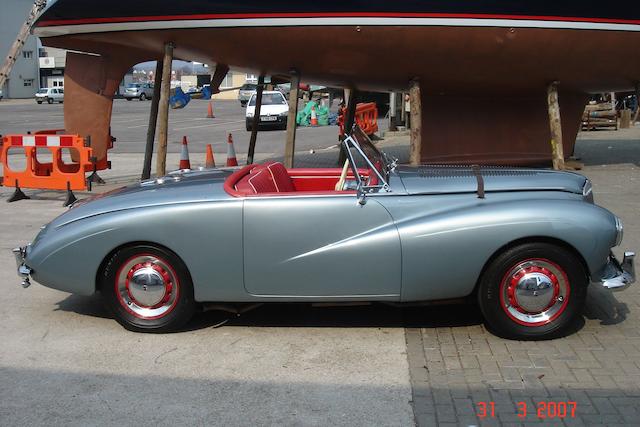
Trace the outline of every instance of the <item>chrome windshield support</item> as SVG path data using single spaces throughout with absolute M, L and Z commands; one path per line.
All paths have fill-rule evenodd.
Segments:
M 357 140 L 350 135 L 345 138 L 343 142 L 346 153 L 348 157 L 350 166 L 355 177 L 358 182 L 358 187 L 362 189 L 365 192 L 376 189 L 380 189 L 388 193 L 390 190 L 387 180 L 381 174 L 361 148 Z M 372 186 L 365 186 L 357 170 L 357 166 L 353 154 L 349 148 L 353 147 L 356 151 L 364 160 L 368 166 L 369 170 L 376 174 L 380 184 Z

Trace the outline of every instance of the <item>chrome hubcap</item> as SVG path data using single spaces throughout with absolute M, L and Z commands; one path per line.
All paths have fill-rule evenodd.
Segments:
M 165 295 L 166 289 L 165 280 L 161 272 L 157 271 L 157 266 L 146 265 L 138 270 L 133 270 L 129 282 L 129 293 L 133 300 L 142 306 L 151 307 L 161 302 Z
M 174 308 L 178 298 L 179 284 L 175 273 L 169 264 L 162 259 L 153 255 L 138 255 L 125 262 L 119 270 L 116 280 L 116 294 L 122 306 L 129 312 L 137 317 L 147 319 L 154 319 L 162 317 L 167 314 Z
M 566 306 L 569 294 L 569 283 L 565 273 L 559 266 L 547 260 L 541 259 L 533 259 L 519 263 L 509 270 L 501 286 L 501 299 L 504 309 L 509 316 L 518 323 L 529 326 L 539 326 L 550 322 L 559 316 Z

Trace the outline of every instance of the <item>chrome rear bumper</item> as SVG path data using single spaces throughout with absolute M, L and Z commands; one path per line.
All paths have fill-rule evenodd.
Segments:
M 601 275 L 600 282 L 603 287 L 615 291 L 623 290 L 625 289 L 635 282 L 635 266 L 634 264 L 635 252 L 625 252 L 622 263 L 618 261 L 613 254 L 610 255 L 608 264 L 603 268 Z
M 30 275 L 33 270 L 24 264 L 27 253 L 28 246 L 23 247 L 19 247 L 12 250 L 16 261 L 17 269 L 18 276 L 21 277 L 22 281 L 21 285 L 25 288 L 30 287 Z

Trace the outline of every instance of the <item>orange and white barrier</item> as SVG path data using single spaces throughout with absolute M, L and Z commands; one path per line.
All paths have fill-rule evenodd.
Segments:
M 0 162 L 4 168 L 3 186 L 16 188 L 15 194 L 7 201 L 13 201 L 28 198 L 21 190 L 21 188 L 60 190 L 67 190 L 68 194 L 66 205 L 76 201 L 71 190 L 87 190 L 87 181 L 85 177 L 85 170 L 92 170 L 94 163 L 92 159 L 92 149 L 86 145 L 85 139 L 76 135 L 28 134 L 30 135 L 8 135 L 2 138 L 2 145 L 0 151 Z M 16 154 L 9 151 L 24 153 L 25 167 L 19 171 L 13 168 L 9 161 L 9 153 L 15 160 Z M 50 151 L 52 161 L 48 163 L 39 162 L 37 157 L 38 149 Z M 63 150 L 68 150 L 71 158 L 77 158 L 67 164 L 63 159 Z
M 311 110 L 310 125 L 316 127 L 314 126 L 318 126 L 318 120 L 317 115 L 315 110 L 315 106 L 312 106 Z
M 355 114 L 355 123 L 369 136 L 378 131 L 378 112 L 376 104 L 373 102 L 368 103 L 361 103 L 357 104 Z M 338 117 L 339 133 L 342 137 L 345 133 L 345 129 L 344 129 L 346 117 L 346 108 L 342 108 L 339 113 Z
M 179 169 L 191 169 L 191 168 L 188 149 L 188 144 L 187 137 L 183 135 L 182 144 L 180 157 L 179 164 Z
M 227 157 L 226 166 L 238 166 L 237 157 L 236 159 L 236 154 L 233 143 L 233 138 L 231 133 L 229 133 L 228 136 Z
M 208 106 L 207 118 L 215 118 L 215 116 L 213 112 L 213 105 L 212 101 L 209 101 Z

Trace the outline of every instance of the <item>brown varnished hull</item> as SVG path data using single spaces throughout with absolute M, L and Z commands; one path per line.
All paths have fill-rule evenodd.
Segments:
M 294 69 L 300 72 L 304 81 L 335 86 L 352 86 L 368 90 L 405 90 L 412 78 L 420 79 L 423 95 L 423 161 L 507 163 L 522 164 L 550 160 L 548 123 L 546 112 L 546 87 L 550 81 L 560 81 L 561 113 L 564 119 L 565 153 L 571 154 L 587 93 L 632 90 L 640 77 L 640 55 L 629 54 L 640 45 L 640 32 L 563 29 L 481 27 L 363 26 L 325 26 L 319 27 L 268 27 L 155 30 L 70 35 L 43 39 L 46 45 L 102 54 L 110 68 L 125 69 L 135 63 L 159 58 L 165 41 L 174 41 L 177 58 L 213 63 L 223 63 L 242 70 L 286 75 Z M 77 128 L 85 115 L 75 113 L 65 106 L 66 124 L 69 129 Z

